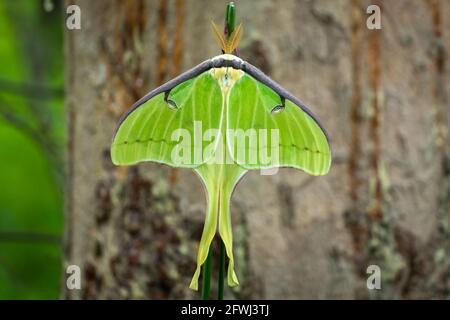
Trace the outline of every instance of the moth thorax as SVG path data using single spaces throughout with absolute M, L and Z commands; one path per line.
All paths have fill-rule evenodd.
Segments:
M 233 86 L 236 81 L 240 79 L 240 78 L 243 74 L 243 71 L 234 69 L 229 67 L 222 67 L 220 68 L 215 68 L 211 70 L 211 72 L 213 76 L 218 82 L 221 87 L 222 90 L 227 91 Z

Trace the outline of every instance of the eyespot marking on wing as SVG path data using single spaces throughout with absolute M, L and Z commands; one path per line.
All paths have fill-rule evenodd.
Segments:
M 170 99 L 169 98 L 170 90 L 168 91 L 166 91 L 164 95 L 164 100 L 169 108 L 173 110 L 177 110 L 178 108 L 176 102 Z
M 281 97 L 280 96 L 281 100 L 281 103 L 277 105 L 271 110 L 271 114 L 277 114 L 284 110 L 285 108 L 285 98 Z

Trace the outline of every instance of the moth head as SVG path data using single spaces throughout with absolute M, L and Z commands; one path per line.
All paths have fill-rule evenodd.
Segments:
M 241 23 L 225 40 L 225 37 L 223 33 L 221 33 L 219 29 L 215 23 L 211 21 L 212 29 L 216 39 L 219 45 L 225 54 L 232 54 L 236 49 L 242 37 L 243 32 L 243 28 Z

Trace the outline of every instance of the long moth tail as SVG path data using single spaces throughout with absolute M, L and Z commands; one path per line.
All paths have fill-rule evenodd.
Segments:
M 227 281 L 229 286 L 232 287 L 240 284 L 236 274 L 234 270 L 233 242 L 230 206 L 231 197 L 234 187 L 234 186 L 229 190 L 224 189 L 221 198 L 220 204 L 219 225 L 219 233 L 225 246 L 227 256 L 229 260 L 227 275 Z
M 217 179 L 217 168 L 211 169 L 210 166 L 202 166 L 196 170 L 202 179 L 207 193 L 208 205 L 205 222 L 201 239 L 199 245 L 197 257 L 197 266 L 189 287 L 194 290 L 198 290 L 198 280 L 200 276 L 202 266 L 206 261 L 211 244 L 218 226 L 220 236 L 225 246 L 227 256 L 229 260 L 227 275 L 227 282 L 230 287 L 237 286 L 239 282 L 234 269 L 233 244 L 230 207 L 230 202 L 233 191 L 236 184 L 246 171 L 237 167 L 233 167 L 232 170 L 224 170 L 221 175 L 222 179 Z
M 208 208 L 206 213 L 206 217 L 201 238 L 198 249 L 197 258 L 197 265 L 196 270 L 191 281 L 189 288 L 193 290 L 198 290 L 198 281 L 200 274 L 202 265 L 204 264 L 207 258 L 211 244 L 216 232 L 217 228 L 217 223 L 219 211 L 219 202 L 218 193 L 213 190 L 209 190 L 205 183 L 208 200 L 207 203 Z

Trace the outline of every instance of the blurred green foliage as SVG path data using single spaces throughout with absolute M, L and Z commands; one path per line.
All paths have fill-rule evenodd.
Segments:
M 0 217 L 0 299 L 58 299 L 62 273 L 61 244 L 63 225 L 63 147 L 64 143 L 63 76 L 63 14 L 61 1 L 49 0 L 1 0 L 0 5 Z

